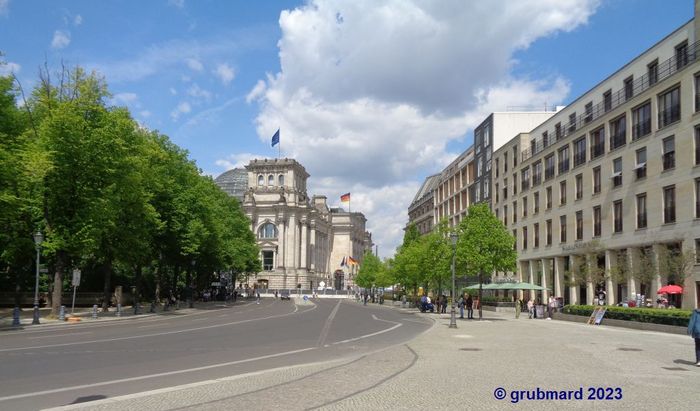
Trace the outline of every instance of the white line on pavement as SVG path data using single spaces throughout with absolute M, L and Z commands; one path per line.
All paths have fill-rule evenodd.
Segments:
M 339 300 L 329 316 L 326 321 L 317 342 L 317 346 L 323 346 L 327 337 L 331 324 L 338 311 L 342 300 Z
M 393 330 L 403 325 L 403 324 L 392 321 L 380 319 L 373 315 L 372 316 L 375 320 L 388 322 L 396 324 L 395 325 L 386 329 L 376 332 L 345 340 L 339 341 L 332 343 L 332 345 L 342 344 L 374 336 L 388 332 Z
M 122 337 L 106 339 L 83 341 L 69 343 L 55 344 L 40 346 L 20 347 L 16 348 L 0 349 L 0 352 L 20 351 L 25 350 L 49 348 L 76 345 L 127 340 L 134 339 L 145 338 L 164 335 L 168 335 L 221 327 L 249 322 L 283 317 L 295 314 L 299 310 L 296 306 L 293 312 L 284 314 L 258 318 L 225 323 L 179 330 L 133 336 Z M 316 305 L 311 308 L 303 312 L 307 312 L 316 308 Z
M 315 346 L 306 348 L 268 355 L 246 359 L 198 367 L 187 369 L 171 371 L 148 375 L 144 375 L 136 377 L 125 378 L 101 382 L 54 389 L 15 395 L 12 396 L 0 397 L 0 402 L 9 400 L 32 397 L 61 392 L 70 391 L 101 386 L 141 380 L 198 371 L 206 370 L 245 363 L 299 353 L 316 349 Z
M 29 337 L 27 338 L 31 340 L 34 339 L 38 339 L 51 338 L 65 336 L 72 336 L 86 334 L 91 334 L 92 332 L 87 331 L 85 332 L 68 333 L 64 334 L 54 334 L 45 336 L 35 337 Z

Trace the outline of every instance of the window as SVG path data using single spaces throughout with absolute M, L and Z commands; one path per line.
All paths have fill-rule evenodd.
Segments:
M 576 112 L 574 112 L 569 115 L 569 124 L 568 126 L 569 132 L 572 132 L 576 130 Z
M 646 193 L 636 195 L 636 215 L 637 229 L 643 229 L 647 227 L 647 218 L 646 197 Z
M 605 127 L 601 127 L 591 133 L 591 159 L 593 159 L 603 155 L 605 151 Z
M 613 150 L 622 146 L 626 145 L 626 116 L 624 115 L 610 122 L 610 130 L 611 134 L 610 139 L 610 149 Z
M 634 88 L 633 76 L 630 76 L 624 80 L 624 89 L 625 99 L 628 100 L 632 98 L 634 94 L 633 86 Z
M 695 218 L 700 218 L 700 178 L 696 178 L 698 179 L 695 179 Z
M 582 199 L 583 193 L 583 174 L 579 174 L 575 176 L 575 196 L 576 200 Z
M 565 205 L 567 200 L 566 185 L 566 181 L 561 181 L 560 184 L 560 205 Z
M 518 172 L 514 173 L 512 177 L 513 179 L 513 193 L 512 191 L 513 196 L 517 195 L 517 173 Z
M 546 148 L 549 144 L 549 136 L 547 131 L 544 131 L 542 134 L 542 148 Z
M 525 168 L 525 169 L 521 170 L 521 190 L 524 191 L 528 189 L 529 188 L 530 180 L 530 171 L 529 167 Z
M 517 223 L 517 201 L 514 201 L 512 204 L 512 219 L 514 224 Z
M 700 239 L 695 239 L 695 248 L 696 264 L 700 264 Z
M 268 222 L 264 224 L 259 228 L 258 235 L 259 238 L 269 239 L 278 237 L 277 236 L 277 230 L 274 224 Z
M 696 126 L 695 128 L 694 141 L 694 164 L 696 165 L 700 165 L 700 126 Z
M 558 153 L 559 165 L 559 174 L 566 173 L 569 169 L 569 149 L 568 145 L 565 146 L 559 149 Z
M 263 175 L 259 175 L 258 178 L 258 186 L 263 186 L 264 184 L 264 177 Z
M 647 171 L 646 162 L 647 162 L 646 147 L 636 150 L 636 163 L 635 168 L 636 176 L 637 180 L 642 179 L 646 177 L 646 169 Z
M 593 208 L 593 237 L 597 237 L 601 236 L 601 208 L 600 206 L 596 206 L 594 207 Z
M 613 203 L 613 232 L 618 233 L 622 232 L 623 228 L 623 214 L 622 200 L 618 200 Z
M 676 59 L 676 69 L 679 70 L 686 66 L 688 63 L 688 47 L 687 40 L 676 47 L 676 51 L 675 55 Z
M 269 175 L 268 178 L 268 186 L 273 186 L 275 180 L 273 175 Z
M 546 156 L 544 160 L 545 164 L 545 180 L 547 180 L 554 177 L 555 175 L 555 164 L 554 153 L 551 154 L 547 156 Z
M 664 209 L 664 223 L 667 224 L 676 222 L 675 207 L 675 186 L 668 186 L 663 189 Z
M 613 187 L 618 187 L 622 185 L 622 157 L 619 157 L 613 160 L 613 172 L 611 176 L 613 180 Z
M 593 119 L 593 104 L 592 102 L 588 102 L 585 106 L 585 110 L 584 123 L 586 124 L 592 121 Z
M 675 144 L 674 137 L 672 136 L 664 139 L 663 142 L 663 170 L 671 169 L 675 167 Z
M 555 124 L 555 137 L 557 141 L 562 137 L 561 122 L 559 122 Z
M 481 176 L 482 174 L 483 158 L 479 158 L 477 161 L 476 172 L 476 176 L 477 178 Z
M 280 186 L 284 186 L 284 175 L 280 174 L 278 177 L 278 185 Z
M 504 173 L 508 171 L 508 152 L 505 152 L 504 155 Z
M 647 102 L 632 110 L 632 119 L 633 123 L 632 132 L 632 140 L 636 140 L 647 135 L 651 133 L 651 102 Z
M 503 206 L 504 214 L 503 212 L 504 218 L 504 225 L 507 226 L 508 224 L 508 206 L 506 205 Z
M 499 177 L 500 167 L 499 160 L 497 157 L 495 160 L 495 175 L 497 179 Z
M 540 204 L 539 197 L 539 192 L 535 192 L 533 195 L 533 213 L 536 214 L 539 212 L 539 202 Z
M 650 87 L 658 82 L 658 60 L 654 60 L 654 61 L 649 64 L 648 63 L 647 69 L 648 83 Z
M 586 137 L 582 137 L 573 142 L 574 150 L 574 168 L 586 162 Z
M 564 215 L 560 217 L 560 242 L 564 244 L 567 240 L 567 225 L 566 216 Z
M 680 120 L 681 111 L 680 100 L 680 87 L 675 87 L 675 88 L 662 94 L 658 98 L 658 127 L 662 128 L 670 124 Z
M 552 208 L 552 188 L 551 186 L 546 188 L 546 209 L 549 210 Z
M 506 178 L 504 178 L 503 193 L 503 198 L 505 201 L 508 197 L 508 179 Z
M 499 185 L 497 182 L 495 185 L 495 191 L 494 189 L 495 197 L 495 202 L 498 203 L 499 201 L 499 193 L 500 195 Z
M 527 249 L 527 240 L 528 238 L 527 227 L 523 227 L 522 230 L 522 249 L 525 250 Z
M 483 183 L 484 188 L 483 191 L 483 196 L 485 199 L 490 197 L 490 181 L 489 179 L 485 179 Z
M 534 139 L 530 141 L 531 148 L 530 146 L 531 155 L 533 155 L 537 153 L 537 141 Z
M 483 130 L 484 132 L 484 147 L 488 147 L 490 144 L 491 137 L 490 134 L 490 129 L 488 126 Z
M 542 179 L 542 163 L 541 161 L 537 161 L 537 162 L 533 164 L 533 186 L 538 185 L 541 183 Z
M 592 173 L 593 171 L 593 194 L 597 194 L 600 193 L 601 189 L 601 171 L 600 166 L 596 166 L 598 167 L 593 168 Z
M 263 260 L 263 270 L 266 271 L 270 271 L 273 269 L 274 259 L 274 252 L 272 251 L 264 251 L 262 252 Z
M 603 99 L 604 111 L 606 112 L 611 110 L 612 108 L 612 95 L 611 90 L 609 90 L 603 93 Z
M 700 111 L 700 74 L 696 74 L 694 78 L 694 84 L 695 92 L 694 96 L 695 106 L 695 112 L 696 112 Z
M 534 242 L 533 246 L 536 248 L 539 247 L 539 224 L 537 223 L 535 223 L 533 227 L 534 235 Z
M 581 211 L 577 211 L 575 215 L 576 215 L 576 240 L 582 240 L 583 238 L 583 212 Z
M 522 200 L 522 209 L 523 217 L 527 217 L 528 213 L 528 206 L 527 197 L 523 197 Z
M 550 246 L 552 243 L 552 220 L 550 219 L 546 221 L 546 246 Z
M 513 167 L 516 167 L 517 165 L 518 159 L 517 161 L 518 147 L 516 146 L 514 146 L 512 152 L 513 150 Z

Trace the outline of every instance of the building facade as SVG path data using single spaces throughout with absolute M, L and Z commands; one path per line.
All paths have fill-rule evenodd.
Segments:
M 434 190 L 438 183 L 440 178 L 440 174 L 436 174 L 427 177 L 416 194 L 408 209 L 409 220 L 409 224 L 414 224 L 421 235 L 427 234 L 432 231 L 434 222 Z
M 700 71 L 697 3 L 695 18 L 675 31 L 528 133 L 518 134 L 494 153 L 495 165 L 493 210 L 515 236 L 519 257 L 517 273 L 499 273 L 495 277 L 510 277 L 539 284 L 552 289 L 533 295 L 544 302 L 551 295 L 562 297 L 567 304 L 590 304 L 602 296 L 606 305 L 638 300 L 641 294 L 655 303 L 658 289 L 663 285 L 675 283 L 684 287 L 682 307 L 698 307 L 700 295 L 700 138 Z
M 319 195 L 309 198 L 307 192 L 307 182 L 309 175 L 301 164 L 294 159 L 254 159 L 246 167 L 247 182 L 242 201 L 243 209 L 251 223 L 251 229 L 256 236 L 261 253 L 262 271 L 255 276 L 255 283 L 259 288 L 287 289 L 300 287 L 306 289 L 317 288 L 322 280 L 328 287 L 337 284 L 341 290 L 353 285 L 350 270 L 345 270 L 340 266 L 343 256 L 351 256 L 361 263 L 364 249 L 371 248 L 371 234 L 365 230 L 366 219 L 360 212 L 344 213 L 340 210 L 329 210 L 326 197 Z M 225 191 L 233 173 L 234 169 L 224 173 L 215 180 Z M 341 282 L 336 282 L 334 276 L 339 269 L 345 274 Z

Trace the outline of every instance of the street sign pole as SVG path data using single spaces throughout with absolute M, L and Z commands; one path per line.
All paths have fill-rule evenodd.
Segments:
M 73 273 L 72 284 L 74 289 L 72 303 L 71 314 L 75 313 L 74 312 L 74 309 L 76 296 L 76 292 L 77 288 L 79 285 L 81 277 L 81 271 L 78 269 L 74 269 L 72 275 Z

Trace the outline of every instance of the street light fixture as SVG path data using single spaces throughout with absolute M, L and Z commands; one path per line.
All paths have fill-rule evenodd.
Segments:
M 45 238 L 39 229 L 33 236 L 35 244 L 36 252 L 36 265 L 35 288 L 33 319 L 32 324 L 40 324 L 39 317 L 39 296 L 38 292 L 39 286 L 40 259 L 41 244 Z
M 450 235 L 453 250 L 452 259 L 451 271 L 452 277 L 452 292 L 451 313 L 451 317 L 450 321 L 449 328 L 457 328 L 456 318 L 455 303 L 455 264 L 456 246 L 458 238 L 457 234 L 453 232 Z

